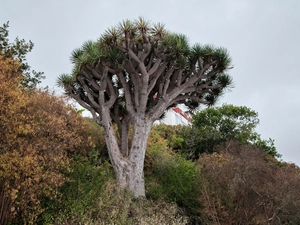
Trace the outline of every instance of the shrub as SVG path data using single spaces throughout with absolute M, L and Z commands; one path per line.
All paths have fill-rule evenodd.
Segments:
M 261 139 L 261 136 L 254 130 L 259 123 L 258 114 L 254 111 L 246 107 L 229 105 L 224 104 L 220 107 L 210 107 L 200 111 L 193 116 L 193 123 L 191 127 L 186 127 L 181 131 L 180 135 L 184 140 L 182 151 L 183 155 L 188 159 L 197 160 L 202 153 L 213 153 L 216 146 L 223 144 L 230 140 L 236 140 L 242 143 L 248 144 L 252 144 L 264 150 L 268 154 L 274 157 L 280 157 L 272 139 L 266 140 Z
M 19 63 L 9 58 L 4 59 L 0 55 L 0 140 L 1 144 L 0 149 L 0 200 L 1 204 L 0 213 L 0 223 L 5 224 L 10 220 L 14 219 L 17 223 L 26 223 L 33 224 L 39 214 L 43 212 L 40 202 L 41 198 L 45 196 L 51 199 L 57 198 L 57 188 L 64 183 L 65 178 L 61 171 L 69 168 L 69 155 L 85 149 L 91 148 L 88 136 L 84 134 L 83 123 L 82 119 L 71 107 L 67 106 L 64 99 L 46 91 L 36 90 L 29 91 L 19 85 L 23 78 L 18 69 Z
M 184 140 L 181 134 L 182 129 L 185 129 L 186 126 L 178 125 L 172 125 L 160 124 L 158 125 L 154 125 L 152 128 L 152 132 L 154 132 L 160 136 L 162 138 L 167 141 L 167 146 L 172 150 L 173 150 L 177 151 L 182 149 L 183 144 Z
M 55 220 L 57 225 L 78 224 L 104 225 L 109 224 L 121 225 L 126 224 L 134 224 L 138 225 L 142 224 L 146 225 L 147 224 L 186 224 L 186 218 L 177 215 L 177 207 L 173 204 L 166 203 L 162 201 L 157 201 L 138 199 L 134 199 L 132 194 L 129 191 L 121 190 L 113 179 L 108 179 L 101 187 L 93 200 L 91 199 L 86 203 L 93 203 L 84 210 L 84 213 L 78 214 L 78 212 L 73 211 L 66 219 L 65 215 L 66 211 L 62 212 L 59 217 Z
M 153 129 L 150 131 L 149 138 L 147 144 L 147 149 L 145 158 L 144 167 L 145 174 L 146 176 L 150 173 L 152 173 L 153 165 L 155 162 L 157 160 L 161 158 L 165 155 L 171 154 L 170 153 L 168 146 L 168 144 L 167 140 L 163 138 L 160 134 Z
M 200 200 L 203 207 L 202 213 L 202 217 L 204 224 L 299 224 L 300 220 L 299 210 L 300 204 L 300 192 L 298 188 L 300 184 L 300 172 L 298 168 L 288 164 L 280 164 L 272 162 L 262 150 L 250 145 L 243 144 L 236 142 L 231 142 L 226 145 L 227 149 L 218 153 L 202 155 L 198 161 L 200 168 L 200 174 L 202 182 Z
M 199 210 L 199 205 L 197 200 L 198 192 L 198 185 L 200 181 L 196 179 L 197 177 L 197 171 L 194 163 L 186 160 L 174 152 L 174 149 L 171 149 L 172 143 L 178 137 L 177 134 L 183 128 L 180 126 L 170 126 L 161 124 L 154 126 L 149 136 L 148 144 L 146 154 L 145 163 L 146 185 L 146 194 L 147 198 L 155 200 L 163 199 L 168 202 L 174 202 L 185 211 L 184 213 L 190 216 L 195 216 Z
M 96 210 L 99 198 L 103 193 L 103 186 L 113 178 L 113 172 L 110 164 L 106 162 L 97 166 L 91 164 L 91 159 L 87 157 L 75 156 L 71 163 L 71 171 L 66 176 L 69 180 L 59 190 L 60 194 L 60 198 L 48 204 L 48 212 L 52 213 L 53 222 L 61 224 L 66 223 L 83 223 L 87 217 L 91 218 L 95 217 Z M 42 217 L 41 219 L 41 224 L 45 223 Z
M 178 206 L 184 208 L 189 216 L 197 215 L 200 206 L 197 199 L 198 195 L 198 189 L 199 181 L 197 178 L 197 172 L 194 163 L 190 161 L 184 159 L 179 156 L 173 155 L 175 156 L 170 155 L 159 159 L 155 161 L 153 167 L 153 171 L 151 175 L 148 179 L 147 186 L 147 197 L 154 199 L 160 198 L 162 197 L 169 202 L 176 202 Z
M 86 117 L 84 119 L 84 123 L 85 127 L 84 132 L 88 135 L 91 142 L 92 148 L 95 150 L 92 152 L 90 152 L 90 149 L 86 152 L 85 156 L 92 154 L 94 154 L 94 160 L 96 157 L 97 161 L 97 163 L 95 160 L 94 165 L 100 163 L 101 165 L 101 161 L 104 161 L 109 159 L 105 138 L 104 131 L 103 127 L 102 127 L 95 122 L 92 118 Z M 89 158 L 91 161 L 93 157 L 89 156 Z

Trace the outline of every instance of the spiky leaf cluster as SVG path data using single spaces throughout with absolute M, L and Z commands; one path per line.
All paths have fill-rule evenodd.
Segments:
M 114 27 L 107 29 L 97 41 L 88 41 L 72 52 L 71 61 L 74 66 L 71 75 L 62 74 L 58 79 L 58 84 L 64 87 L 67 94 L 76 99 L 81 105 L 89 110 L 95 115 L 101 114 L 101 107 L 108 107 L 116 123 L 128 116 L 132 119 L 139 110 L 148 113 L 149 117 L 158 118 L 164 110 L 177 104 L 184 104 L 192 110 L 200 104 L 212 105 L 232 83 L 232 79 L 225 71 L 231 67 L 231 59 L 228 52 L 225 48 L 199 44 L 191 45 L 185 35 L 168 32 L 161 23 L 155 24 L 142 18 L 133 21 L 125 20 Z

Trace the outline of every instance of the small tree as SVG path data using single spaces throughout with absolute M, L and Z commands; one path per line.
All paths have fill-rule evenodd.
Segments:
M 18 69 L 20 73 L 21 71 L 24 78 L 20 81 L 23 86 L 24 86 L 28 88 L 32 88 L 36 87 L 37 84 L 41 83 L 41 79 L 44 79 L 43 72 L 37 72 L 34 70 L 31 71 L 31 68 L 27 62 L 26 55 L 33 49 L 34 45 L 32 41 L 27 42 L 23 39 L 19 39 L 18 36 L 13 43 L 10 43 L 8 38 L 9 34 L 8 27 L 9 29 L 9 22 L 5 23 L 4 23 L 2 27 L 0 27 L 0 55 L 4 56 L 3 57 L 2 59 L 11 58 L 15 59 L 20 62 Z
M 183 104 L 193 110 L 201 104 L 213 105 L 226 88 L 232 83 L 232 79 L 225 72 L 230 68 L 231 60 L 226 49 L 209 45 L 203 45 L 197 44 L 190 46 L 185 35 L 167 32 L 162 24 L 153 24 L 140 18 L 134 21 L 125 20 L 117 26 L 107 30 L 97 41 L 86 41 L 81 48 L 75 49 L 72 54 L 71 60 L 74 65 L 72 73 L 60 75 L 57 81 L 58 85 L 63 86 L 67 94 L 73 98 L 83 107 L 89 110 L 96 121 L 104 127 L 106 141 L 111 162 L 115 171 L 117 180 L 121 187 L 131 189 L 136 197 L 145 196 L 143 172 L 144 160 L 148 136 L 153 122 L 161 116 L 164 111 L 177 104 Z M 129 125 L 133 127 L 133 132 L 131 147 L 128 141 Z M 120 139 L 119 142 L 113 128 L 113 122 L 117 125 Z
M 256 126 L 259 124 L 258 113 L 244 106 L 237 106 L 225 104 L 219 107 L 210 107 L 196 113 L 193 117 L 193 123 L 191 127 L 183 128 L 184 145 L 183 150 L 188 159 L 198 159 L 200 153 L 212 153 L 217 145 L 224 144 L 229 140 L 236 140 L 240 142 L 252 144 L 261 148 L 267 153 L 274 157 L 280 157 L 274 145 L 274 141 L 271 139 L 267 140 L 263 140 L 255 130 Z

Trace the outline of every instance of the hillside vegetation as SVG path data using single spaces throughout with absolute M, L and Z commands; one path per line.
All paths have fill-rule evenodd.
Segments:
M 58 96 L 46 89 L 36 89 L 43 73 L 30 73 L 30 68 L 24 57 L 33 45 L 17 39 L 14 45 L 7 42 L 7 23 L 0 31 L 0 183 L 0 225 L 36 224 L 41 225 L 91 225 L 164 224 L 249 225 L 269 224 L 276 225 L 293 225 L 300 224 L 300 169 L 295 165 L 280 161 L 273 139 L 263 140 L 255 130 L 258 120 L 258 114 L 249 108 L 227 105 L 217 108 L 208 108 L 200 111 L 193 118 L 194 122 L 192 126 L 179 126 L 157 125 L 152 127 L 149 136 L 144 166 L 146 198 L 135 198 L 132 192 L 120 188 L 116 181 L 115 175 L 109 158 L 103 129 L 90 118 L 86 118 L 64 97 Z M 128 143 L 132 141 L 132 127 L 128 127 Z
M 138 224 L 299 224 L 300 220 L 299 210 L 300 206 L 300 169 L 294 165 L 278 161 L 274 156 L 274 146 L 261 140 L 265 145 L 259 146 L 254 142 L 242 141 L 234 137 L 218 139 L 219 135 L 216 131 L 210 134 L 199 125 L 190 127 L 159 125 L 153 127 L 149 137 L 145 162 L 146 199 L 135 199 L 129 191 L 123 191 L 118 188 L 109 159 L 104 139 L 103 129 L 88 118 L 83 118 L 77 110 L 67 104 L 66 100 L 46 90 L 29 90 L 18 86 L 21 76 L 16 69 L 17 61 L 1 58 L 0 74 L 1 78 L 0 97 L 1 108 L 0 119 L 1 123 L 0 180 L 1 224 Z M 200 151 L 197 140 L 210 146 L 209 151 Z

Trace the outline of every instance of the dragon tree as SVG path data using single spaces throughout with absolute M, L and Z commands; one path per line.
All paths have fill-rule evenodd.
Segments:
M 117 181 L 122 188 L 126 188 L 132 191 L 136 197 L 145 197 L 145 190 L 143 168 L 148 136 L 153 123 L 162 116 L 165 111 L 178 104 L 182 104 L 192 110 L 202 104 L 210 106 L 214 104 L 217 100 L 232 83 L 232 78 L 226 73 L 231 67 L 231 59 L 226 48 L 198 44 L 190 45 L 186 35 L 168 32 L 162 23 L 155 24 L 142 18 L 133 21 L 126 20 L 111 28 L 106 30 L 97 41 L 86 41 L 83 45 L 72 52 L 71 59 L 73 66 L 72 74 L 63 74 L 58 77 L 57 84 L 64 88 L 66 94 L 76 100 L 81 106 L 90 111 L 95 121 L 104 127 L 106 142 L 111 163 L 114 169 Z M 133 127 L 132 136 L 129 142 L 129 126 Z M 113 129 L 115 124 L 118 129 Z

